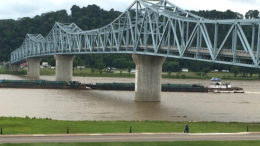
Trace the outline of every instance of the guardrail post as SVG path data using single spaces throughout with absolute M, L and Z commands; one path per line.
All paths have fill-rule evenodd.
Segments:
M 67 132 L 65 133 L 69 134 L 70 132 L 70 130 L 68 126 L 67 128 Z
M 132 133 L 132 126 L 130 126 L 129 133 Z

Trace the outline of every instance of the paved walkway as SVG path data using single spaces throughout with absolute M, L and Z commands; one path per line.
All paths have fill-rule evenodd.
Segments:
M 54 143 L 59 142 L 65 143 L 72 142 L 148 142 L 159 141 L 157 142 L 168 141 L 216 141 L 251 140 L 260 140 L 260 133 L 208 133 L 194 134 L 172 133 L 162 133 L 158 134 L 152 133 L 146 133 L 138 134 L 134 133 L 136 134 L 79 134 L 57 135 L 4 135 L 0 136 L 0 144 L 5 143 L 41 143 L 50 142 Z

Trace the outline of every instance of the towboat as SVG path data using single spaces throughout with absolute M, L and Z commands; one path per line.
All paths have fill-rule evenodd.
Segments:
M 232 87 L 231 83 L 222 83 L 221 79 L 220 78 L 216 78 L 212 77 L 211 79 L 211 83 L 208 87 L 208 92 L 221 93 L 244 93 L 244 92 L 243 88 L 236 87 Z

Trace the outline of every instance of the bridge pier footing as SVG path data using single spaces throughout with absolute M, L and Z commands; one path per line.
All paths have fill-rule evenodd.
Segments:
M 72 55 L 55 55 L 54 58 L 55 56 L 56 64 L 56 81 L 72 81 L 73 73 L 73 64 L 74 56 Z
M 136 69 L 135 86 L 135 101 L 149 101 L 153 102 L 160 101 L 161 97 L 161 82 L 162 70 L 162 66 L 166 59 L 165 57 L 153 56 L 143 55 L 139 55 L 133 54 L 132 57 L 136 65 Z
M 12 64 L 11 66 L 10 64 L 10 70 L 13 71 L 19 71 L 20 69 L 20 65 L 16 64 Z
M 31 79 L 37 80 L 40 79 L 40 66 L 41 58 L 28 58 L 27 61 L 27 65 L 28 67 L 27 72 L 27 76 Z

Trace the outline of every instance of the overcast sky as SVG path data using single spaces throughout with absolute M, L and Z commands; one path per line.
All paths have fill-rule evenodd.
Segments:
M 116 10 L 123 11 L 135 0 L 0 0 L 0 19 L 15 19 L 23 17 L 31 17 L 45 13 L 50 11 L 54 11 L 58 10 L 65 9 L 70 13 L 71 6 L 75 4 L 81 7 L 86 6 L 90 4 L 96 4 L 100 6 L 104 9 L 109 10 L 113 8 Z M 254 9 L 260 10 L 260 0 L 168 0 L 184 9 L 191 10 L 212 10 L 214 9 L 224 11 L 228 9 L 244 14 L 249 10 Z

